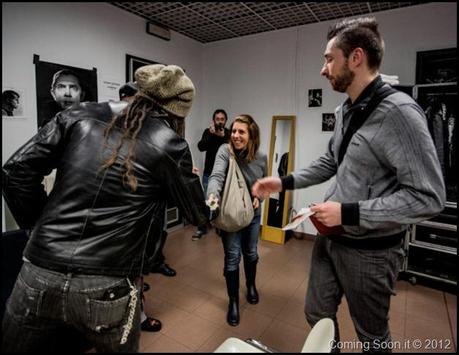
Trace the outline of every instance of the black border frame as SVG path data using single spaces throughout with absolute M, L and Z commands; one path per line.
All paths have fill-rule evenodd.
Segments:
M 134 76 L 135 70 L 136 70 L 142 66 L 152 64 L 164 64 L 158 62 L 143 58 L 135 56 L 128 54 L 126 54 L 126 82 L 135 81 Z
M 336 118 L 335 113 L 322 113 L 322 132 L 333 132 L 335 128 L 336 124 Z M 331 130 L 326 123 L 326 119 L 329 117 L 332 117 L 333 115 L 334 120 L 333 127 Z

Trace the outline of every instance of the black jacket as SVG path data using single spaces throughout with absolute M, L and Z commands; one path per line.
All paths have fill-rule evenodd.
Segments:
M 217 152 L 220 146 L 225 143 L 228 143 L 230 136 L 229 128 L 224 128 L 225 133 L 224 138 L 211 133 L 210 132 L 209 128 L 205 129 L 202 136 L 200 141 L 198 143 L 198 149 L 201 151 L 206 151 L 204 170 L 204 174 L 211 175 Z
M 109 103 L 84 103 L 76 107 L 60 112 L 29 141 L 14 154 L 3 166 L 3 195 L 20 227 L 26 229 L 33 228 L 24 256 L 38 266 L 63 272 L 132 276 L 139 275 L 142 256 L 147 243 L 154 249 L 155 242 L 160 242 L 160 233 L 156 233 L 163 218 L 168 194 L 172 197 L 187 220 L 196 225 L 206 223 L 208 214 L 198 176 L 192 173 L 192 158 L 187 142 L 172 130 L 163 116 L 152 114 L 144 120 L 143 126 L 138 134 L 133 167 L 138 183 L 137 191 L 133 192 L 123 185 L 121 177 L 123 157 L 127 154 L 127 143 L 122 147 L 117 162 L 107 170 L 102 170 L 101 165 L 110 155 L 120 138 L 120 130 L 115 128 L 108 141 L 109 149 L 103 145 L 103 132 L 113 115 Z M 57 171 L 54 187 L 48 198 L 41 182 L 55 167 Z M 147 241 L 146 236 L 157 239 Z

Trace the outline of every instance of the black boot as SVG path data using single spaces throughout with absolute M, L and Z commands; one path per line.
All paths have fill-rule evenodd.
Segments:
M 256 267 L 258 260 L 247 262 L 244 258 L 244 266 L 246 278 L 247 294 L 247 301 L 251 304 L 257 304 L 259 301 L 259 296 L 255 285 L 256 271 Z
M 240 317 L 239 316 L 239 269 L 235 270 L 236 271 L 225 272 L 225 276 L 227 287 L 228 297 L 229 295 L 229 301 L 227 317 L 227 321 L 229 325 L 234 326 L 238 325 Z

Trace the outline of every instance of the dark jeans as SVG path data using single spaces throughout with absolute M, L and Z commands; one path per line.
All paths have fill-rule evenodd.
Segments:
M 251 262 L 258 260 L 257 245 L 259 237 L 260 225 L 260 215 L 256 215 L 248 226 L 239 231 L 230 233 L 221 231 L 221 237 L 224 249 L 225 258 L 224 265 L 224 273 L 238 270 L 241 259 L 241 251 L 246 261 Z
M 322 318 L 327 317 L 334 319 L 336 330 L 335 341 L 339 341 L 339 335 L 336 314 L 343 295 L 345 295 L 356 332 L 361 343 L 364 351 L 376 351 L 381 352 L 388 347 L 383 347 L 382 342 L 391 342 L 391 337 L 388 322 L 388 317 L 391 295 L 395 295 L 394 288 L 398 273 L 403 261 L 403 251 L 401 245 L 381 250 L 371 250 L 357 249 L 339 244 L 323 236 L 317 236 L 313 248 L 308 288 L 306 297 L 305 312 L 307 320 L 311 327 Z
M 1 348 L 2 352 L 58 352 L 78 351 L 82 338 L 96 348 L 97 352 L 137 352 L 140 334 L 140 297 L 137 285 L 130 281 L 137 289 L 137 299 L 133 316 L 131 329 L 125 344 L 119 344 L 129 315 L 130 288 L 126 278 L 109 276 L 65 274 L 37 267 L 29 262 L 24 262 L 11 295 L 8 301 L 3 322 L 3 330 Z M 59 340 L 66 337 L 67 341 L 64 345 Z
M 209 175 L 205 174 L 203 174 L 202 179 L 202 183 L 204 194 L 204 198 L 207 199 L 207 189 L 209 177 Z M 197 227 L 197 234 L 203 235 L 207 233 L 207 225 L 201 225 Z

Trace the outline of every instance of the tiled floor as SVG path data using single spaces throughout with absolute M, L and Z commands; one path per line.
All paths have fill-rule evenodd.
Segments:
M 240 300 L 241 322 L 236 328 L 226 324 L 227 299 L 225 282 L 223 276 L 223 250 L 219 236 L 211 232 L 198 241 L 191 241 L 194 229 L 191 225 L 170 234 L 165 247 L 166 262 L 178 271 L 176 277 L 168 277 L 158 274 L 149 274 L 146 279 L 152 289 L 146 293 L 146 314 L 160 319 L 164 325 L 159 333 L 142 332 L 140 343 L 140 352 L 212 352 L 227 338 L 233 336 L 243 339 L 255 338 L 267 345 L 282 352 L 299 352 L 310 329 L 304 318 L 303 308 L 312 244 L 312 240 L 307 238 L 301 240 L 292 238 L 284 246 L 260 240 L 259 247 L 260 261 L 258 265 L 257 284 L 260 295 L 260 303 L 252 306 L 245 301 L 245 284 L 242 268 L 240 275 L 241 279 Z M 391 299 L 390 323 L 393 340 L 394 352 L 455 352 L 457 345 L 457 296 L 419 285 L 414 286 L 405 281 L 397 281 L 397 295 Z M 343 352 L 360 352 L 354 329 L 344 300 L 338 312 L 338 318 L 343 345 L 347 347 Z M 421 348 L 415 348 L 420 341 Z

